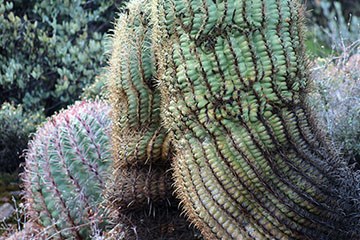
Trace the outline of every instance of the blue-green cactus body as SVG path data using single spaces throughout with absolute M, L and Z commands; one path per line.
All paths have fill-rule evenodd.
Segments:
M 95 227 L 100 229 L 106 217 L 100 207 L 102 195 L 112 158 L 111 154 L 110 135 L 111 120 L 109 116 L 110 108 L 106 103 L 98 102 L 80 102 L 61 112 L 50 119 L 39 129 L 30 143 L 26 155 L 26 170 L 23 177 L 26 189 L 25 199 L 28 206 L 30 220 L 42 226 L 42 235 L 56 239 L 89 239 Z
M 170 175 L 166 174 L 169 164 L 169 134 L 161 124 L 160 113 L 161 98 L 159 89 L 155 87 L 156 82 L 154 76 L 156 65 L 152 56 L 151 29 L 149 22 L 149 12 L 147 8 L 147 1 L 140 0 L 128 3 L 126 13 L 118 17 L 112 40 L 112 53 L 109 64 L 109 82 L 110 98 L 112 103 L 114 127 L 112 133 L 114 156 L 114 170 L 111 183 L 116 186 L 109 188 L 108 197 L 114 208 L 124 212 L 133 207 L 138 208 L 147 206 L 150 201 L 164 200 L 171 196 L 170 182 Z

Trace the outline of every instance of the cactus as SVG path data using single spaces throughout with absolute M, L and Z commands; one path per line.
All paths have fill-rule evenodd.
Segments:
M 93 228 L 101 228 L 106 218 L 103 211 L 98 206 L 102 199 L 102 192 L 104 188 L 108 170 L 112 159 L 111 155 L 110 134 L 111 121 L 109 115 L 111 106 L 102 102 L 79 102 L 74 105 L 52 117 L 37 131 L 33 139 L 29 144 L 29 148 L 26 153 L 26 167 L 23 177 L 26 192 L 25 197 L 29 218 L 43 228 L 43 234 L 52 239 L 89 239 Z
M 141 179 L 145 173 L 149 171 L 154 171 L 168 164 L 168 160 L 169 150 L 162 147 L 167 135 L 164 128 L 160 127 L 160 94 L 154 85 L 154 79 L 152 74 L 154 66 L 152 62 L 149 34 L 151 30 L 148 26 L 148 16 L 141 8 L 143 1 L 132 1 L 127 6 L 128 14 L 121 15 L 118 20 L 115 29 L 113 37 L 113 53 L 111 57 L 109 67 L 110 77 L 109 81 L 110 87 L 110 97 L 113 109 L 113 120 L 114 124 L 112 134 L 114 153 L 114 183 L 118 186 L 125 186 L 128 184 L 121 184 L 127 181 L 132 181 L 132 176 L 139 174 Z M 134 206 L 137 200 L 143 202 L 149 197 L 139 193 L 144 196 L 141 200 L 139 196 L 128 199 L 123 199 L 118 204 L 133 201 Z M 115 188 L 114 196 L 122 195 L 124 198 L 126 194 L 121 194 L 121 190 L 117 193 L 118 188 Z M 144 167 L 149 170 L 143 171 Z M 149 169 L 150 165 L 154 168 Z M 140 202 L 139 206 L 143 206 Z M 119 209 L 123 207 L 118 206 Z
M 360 239 L 359 220 L 359 177 L 331 148 L 327 143 L 304 102 L 308 76 L 307 65 L 303 47 L 302 7 L 294 0 L 254 0 L 212 1 L 152 0 L 153 47 L 158 66 L 158 77 L 163 100 L 162 114 L 166 127 L 174 131 L 176 152 L 174 168 L 176 191 L 183 204 L 185 213 L 198 228 L 206 239 Z
M 190 231 L 184 218 L 180 218 L 176 200 L 171 196 L 172 173 L 175 179 L 176 193 L 182 204 L 185 214 L 200 231 L 205 239 L 360 239 L 359 222 L 359 176 L 329 145 L 306 104 L 304 98 L 308 83 L 308 71 L 303 46 L 302 8 L 296 1 L 282 0 L 197 1 L 193 0 L 134 0 L 129 3 L 117 22 L 113 37 L 113 46 L 109 69 L 109 86 L 113 112 L 112 140 L 114 161 L 111 178 L 106 185 L 106 203 L 119 223 L 109 234 L 110 238 L 141 239 L 194 239 L 196 234 Z M 102 132 L 94 130 L 73 111 L 63 112 L 39 130 L 27 154 L 26 187 L 32 218 L 49 229 L 49 235 L 80 239 L 89 235 L 87 226 L 101 213 L 97 205 L 103 183 L 100 172 L 101 162 L 85 161 L 85 155 L 93 151 L 95 158 L 104 145 L 93 144 L 93 134 Z M 74 140 L 91 139 L 80 144 Z M 70 120 L 79 121 L 70 125 Z M 70 160 L 72 164 L 68 165 L 65 159 Z M 68 138 L 61 142 L 59 137 Z M 80 130 L 86 125 L 84 133 Z
M 161 109 L 161 95 L 156 80 L 157 64 L 152 52 L 150 17 L 149 1 L 142 0 L 130 1 L 123 14 L 118 18 L 112 38 L 112 53 L 109 63 L 109 89 L 113 110 L 113 122 L 112 139 L 114 156 L 113 173 L 108 185 L 106 194 L 108 207 L 115 213 L 114 221 L 126 226 L 111 235 L 116 238 L 125 233 L 125 239 L 155 239 L 184 238 L 189 239 L 193 237 L 193 232 L 190 228 L 178 209 L 178 202 L 173 195 L 170 161 L 172 156 L 171 143 L 171 133 L 163 127 L 160 115 Z

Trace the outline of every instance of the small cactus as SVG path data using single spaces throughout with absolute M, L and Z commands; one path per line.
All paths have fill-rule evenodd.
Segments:
M 26 165 L 23 177 L 26 192 L 25 199 L 28 208 L 29 218 L 43 228 L 43 233 L 48 237 L 56 239 L 89 239 L 92 227 L 100 228 L 104 221 L 103 212 L 98 206 L 102 199 L 102 193 L 112 158 L 111 154 L 110 137 L 111 120 L 109 114 L 111 108 L 104 102 L 79 102 L 74 105 L 52 117 L 37 131 L 26 153 Z

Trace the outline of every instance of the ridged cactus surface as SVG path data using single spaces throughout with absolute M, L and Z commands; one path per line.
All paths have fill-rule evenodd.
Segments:
M 170 167 L 170 161 L 172 156 L 171 145 L 171 134 L 163 127 L 160 114 L 162 101 L 156 77 L 157 63 L 153 55 L 151 38 L 152 34 L 152 27 L 150 23 L 150 16 L 149 1 L 141 0 L 130 1 L 117 20 L 112 39 L 112 53 L 109 63 L 109 82 L 110 98 L 113 109 L 113 127 L 112 136 L 114 159 L 112 176 L 107 188 L 107 198 L 108 206 L 116 215 L 113 220 L 126 227 L 117 232 L 112 230 L 112 237 L 118 237 L 123 233 L 125 239 L 177 239 L 182 238 L 191 239 L 193 234 L 184 217 L 181 217 L 178 208 L 178 201 L 173 197 L 172 178 Z
M 110 135 L 111 122 L 110 115 L 110 106 L 103 102 L 79 102 L 74 105 L 52 117 L 37 131 L 33 139 L 29 144 L 29 148 L 26 153 L 26 168 L 23 178 L 26 191 L 25 198 L 30 220 L 41 226 L 43 237 L 54 239 L 90 239 L 93 230 L 100 230 L 106 218 L 103 211 L 98 207 L 102 200 L 102 195 L 112 158 L 111 154 Z
M 126 190 L 120 189 L 127 186 L 127 181 L 133 181 L 133 176 L 137 175 L 137 183 L 141 186 L 135 186 L 135 190 L 142 187 L 148 177 L 158 175 L 150 173 L 162 170 L 165 173 L 164 165 L 169 165 L 168 157 L 169 151 L 168 146 L 164 142 L 167 137 L 167 133 L 160 123 L 160 104 L 161 100 L 159 90 L 155 88 L 155 80 L 153 76 L 154 66 L 152 58 L 149 21 L 148 10 L 147 12 L 144 6 L 145 1 L 132 1 L 127 6 L 127 13 L 122 14 L 117 21 L 113 37 L 113 47 L 112 54 L 109 65 L 110 77 L 110 95 L 113 105 L 113 117 L 114 125 L 112 134 L 114 154 L 115 159 L 113 176 L 114 182 L 118 187 L 114 188 L 114 192 L 109 194 L 110 198 L 113 193 L 115 198 L 121 206 L 122 203 L 131 202 L 136 205 L 136 202 L 140 202 L 138 206 L 144 206 L 143 203 L 147 204 L 149 195 L 144 194 L 140 192 L 137 196 L 131 196 L 126 200 Z M 151 183 L 157 185 L 157 180 L 152 179 Z M 166 198 L 169 194 L 158 193 Z
M 167 128 L 174 131 L 176 151 L 174 163 L 175 184 L 186 214 L 201 231 L 205 239 L 360 239 L 359 218 L 359 178 L 327 145 L 304 104 L 303 97 L 307 82 L 307 72 L 303 46 L 302 10 L 296 0 L 236 0 L 231 1 L 189 0 L 153 0 L 152 5 L 153 42 L 155 57 L 158 61 L 158 76 L 164 104 L 163 115 Z
M 154 76 L 156 65 L 153 61 L 151 37 L 151 27 L 149 24 L 149 12 L 146 6 L 146 1 L 137 0 L 129 3 L 117 21 L 112 40 L 112 54 L 109 63 L 109 77 L 110 97 L 114 111 L 113 115 L 114 123 L 113 131 L 114 149 L 118 149 L 116 156 L 116 166 L 120 168 L 125 166 L 150 164 L 161 160 L 160 164 L 167 160 L 169 151 L 168 146 L 163 144 L 167 136 L 167 132 L 161 127 L 160 120 L 160 110 L 161 98 L 159 89 L 156 88 L 156 80 Z

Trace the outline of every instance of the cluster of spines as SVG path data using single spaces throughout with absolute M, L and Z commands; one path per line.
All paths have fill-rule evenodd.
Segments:
M 118 170 L 116 179 L 117 183 L 117 187 L 112 196 L 113 201 L 112 204 L 119 208 L 122 213 L 128 213 L 134 210 L 142 209 L 151 204 L 160 202 L 167 205 L 165 199 L 172 199 L 172 188 L 171 173 L 158 168 L 152 169 L 148 166 L 144 166 L 141 168 L 137 168 L 137 167 L 122 169 L 122 171 Z
M 106 219 L 98 205 L 102 200 L 102 193 L 111 161 L 110 130 L 111 126 L 110 113 L 110 106 L 102 102 L 79 102 L 74 105 L 52 117 L 39 129 L 30 143 L 26 155 L 26 167 L 23 177 L 26 192 L 25 197 L 30 219 L 42 227 L 42 233 L 47 237 L 58 239 L 88 239 L 94 226 L 100 227 Z
M 301 9 L 297 2 L 286 0 L 226 1 L 165 0 L 156 2 L 152 9 L 155 22 L 161 25 L 157 29 L 163 30 L 162 34 L 155 34 L 155 56 L 162 60 L 159 64 L 163 70 L 160 80 L 161 92 L 166 96 L 163 113 L 167 127 L 174 130 L 177 153 L 174 164 L 177 192 L 189 217 L 208 239 L 236 239 L 242 237 L 246 239 L 302 239 L 306 237 L 321 239 L 336 239 L 348 237 L 354 239 L 360 237 L 356 225 L 360 220 L 350 212 L 360 210 L 351 202 L 359 197 L 356 192 L 358 184 L 350 170 L 341 161 L 331 157 L 331 151 L 315 131 L 316 127 L 311 121 L 302 96 L 306 84 L 307 72 L 302 43 Z M 346 177 L 346 183 L 338 176 Z

